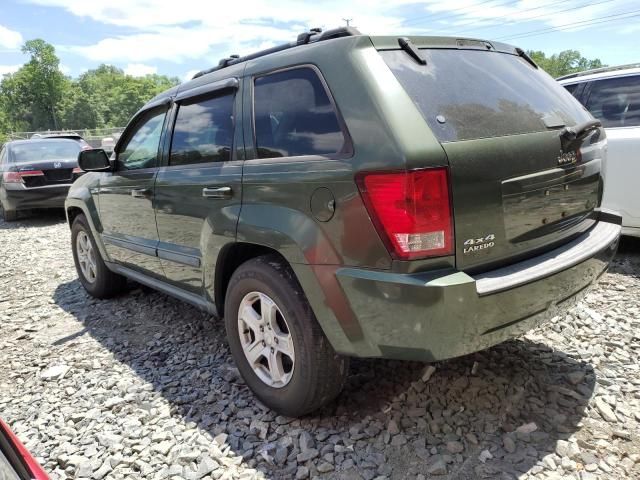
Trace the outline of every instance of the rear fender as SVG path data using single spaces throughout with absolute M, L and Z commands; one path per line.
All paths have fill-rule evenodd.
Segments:
M 238 241 L 256 244 L 268 247 L 280 253 L 291 266 L 321 327 L 335 350 L 344 353 L 353 353 L 354 344 L 360 337 L 358 322 L 340 285 L 335 274 L 336 270 L 341 267 L 342 259 L 324 233 L 313 220 L 298 210 L 272 205 L 249 204 L 243 205 L 238 226 Z

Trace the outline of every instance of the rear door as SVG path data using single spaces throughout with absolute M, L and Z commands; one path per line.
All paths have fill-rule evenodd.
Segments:
M 482 48 L 436 48 L 419 50 L 427 61 L 424 66 L 402 50 L 382 51 L 382 56 L 414 102 L 441 144 L 448 158 L 454 212 L 457 266 L 463 269 L 486 269 L 527 256 L 538 250 L 550 248 L 588 229 L 594 222 L 592 213 L 600 198 L 600 150 L 597 146 L 583 149 L 580 162 L 575 151 L 563 155 L 559 134 L 563 128 L 592 119 L 587 111 L 567 92 L 549 76 L 518 55 L 489 50 L 483 44 Z
M 590 92 L 586 105 L 590 112 L 602 122 L 607 131 L 608 153 L 604 170 L 605 184 L 603 206 L 623 214 L 623 227 L 640 228 L 640 191 L 637 187 L 637 180 L 640 176 L 640 75 L 631 75 L 593 81 L 590 86 Z
M 235 241 L 237 223 L 241 204 L 242 184 L 242 161 L 244 148 L 241 129 L 235 129 L 236 118 L 240 118 L 240 96 L 236 95 L 239 85 L 238 79 L 230 79 L 199 87 L 193 90 L 180 93 L 175 100 L 174 113 L 175 117 L 171 139 L 167 138 L 169 154 L 159 172 L 155 187 L 156 217 L 159 236 L 158 254 L 167 279 L 184 290 L 199 294 L 212 290 L 216 262 L 219 252 L 228 244 Z
M 100 178 L 99 193 L 99 211 L 103 230 L 102 235 L 105 247 L 111 259 L 127 267 L 152 275 L 163 276 L 162 268 L 156 254 L 159 240 L 153 205 L 153 189 L 159 165 L 159 155 L 167 109 L 167 105 L 161 105 L 139 115 L 127 129 L 115 152 L 116 170 L 111 174 L 105 174 Z

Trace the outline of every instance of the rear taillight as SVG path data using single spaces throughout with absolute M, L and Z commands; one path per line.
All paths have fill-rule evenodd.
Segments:
M 86 173 L 79 167 L 75 167 L 72 172 L 74 174 L 80 175 L 81 174 Z
M 425 257 L 449 255 L 454 253 L 452 220 L 449 190 L 448 169 L 443 167 L 402 172 L 364 174 L 358 177 L 358 184 L 368 211 L 381 235 L 386 242 L 392 254 L 397 258 L 404 260 Z
M 3 172 L 3 182 L 8 183 L 19 183 L 23 182 L 23 177 L 32 176 L 43 176 L 45 172 L 34 170 L 30 170 L 26 171 L 19 171 Z

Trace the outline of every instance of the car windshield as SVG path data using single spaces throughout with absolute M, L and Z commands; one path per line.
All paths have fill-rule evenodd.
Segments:
M 403 51 L 397 50 L 380 52 L 385 61 L 421 112 L 433 132 L 441 142 L 448 142 L 543 131 L 552 126 L 573 125 L 591 119 L 587 111 L 563 88 L 544 72 L 535 69 L 522 58 L 511 54 L 475 50 L 421 49 L 420 53 L 427 61 L 426 65 L 419 64 Z
M 40 161 L 53 160 L 77 159 L 81 146 L 79 143 L 71 140 L 53 140 L 51 141 L 35 141 L 18 144 L 11 146 L 11 160 L 15 163 L 27 163 Z

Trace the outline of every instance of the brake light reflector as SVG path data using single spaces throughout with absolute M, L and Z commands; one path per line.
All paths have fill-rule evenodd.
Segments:
M 44 175 L 44 171 L 30 170 L 26 170 L 24 171 L 11 171 L 3 173 L 3 181 L 6 183 L 18 183 L 23 182 L 23 177 L 28 176 L 40 176 Z
M 395 257 L 405 260 L 431 256 L 440 256 L 453 254 L 453 231 L 449 190 L 448 169 L 444 167 L 403 172 L 362 174 L 358 179 L 358 184 L 368 211 L 381 235 Z

